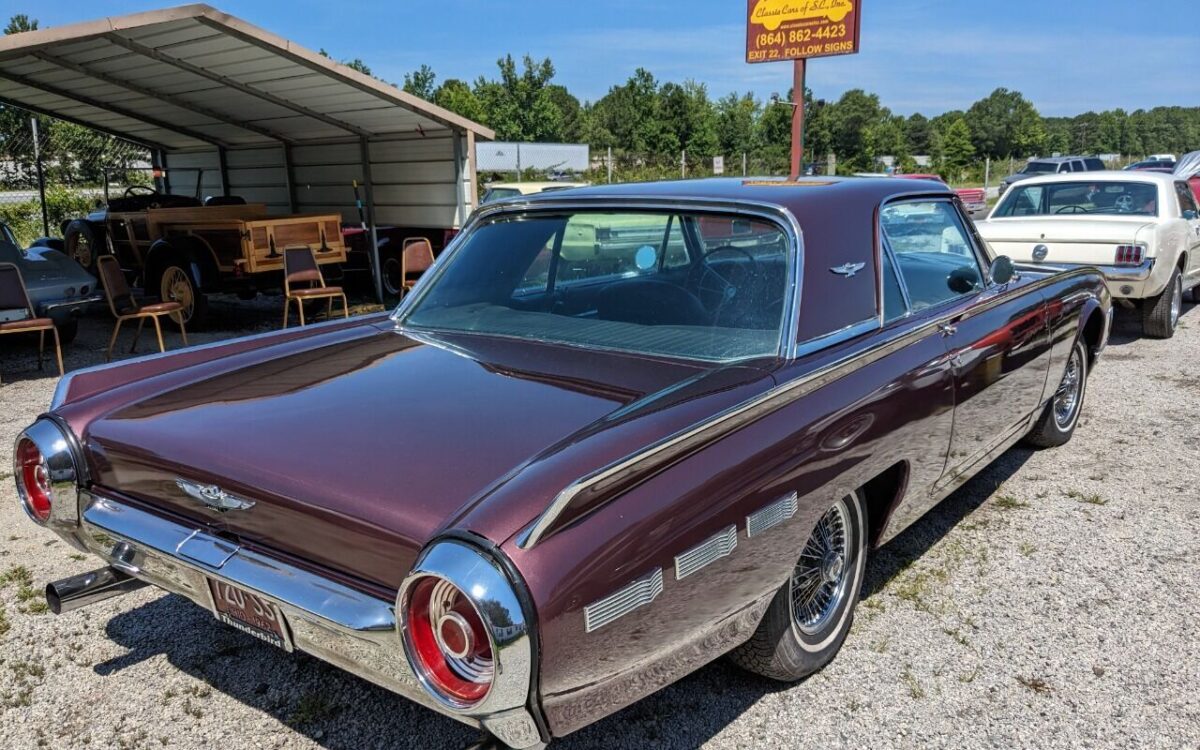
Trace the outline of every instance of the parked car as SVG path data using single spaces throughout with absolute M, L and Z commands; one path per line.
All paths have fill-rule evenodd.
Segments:
M 1016 173 L 1002 179 L 1000 185 L 1001 196 L 1015 183 L 1038 176 L 1053 174 L 1064 174 L 1097 171 L 1102 171 L 1107 169 L 1102 160 L 1097 157 L 1073 156 L 1042 158 L 1031 160 Z
M 518 197 L 535 195 L 544 192 L 551 192 L 587 186 L 591 183 L 585 182 L 550 181 L 546 182 L 506 182 L 488 183 L 485 187 L 485 193 L 479 204 L 484 205 L 500 200 Z
M 105 563 L 98 571 L 49 584 L 48 605 L 59 614 L 149 583 L 179 594 L 237 629 L 278 647 L 316 655 L 519 748 L 537 747 L 618 711 L 725 653 L 751 671 L 785 682 L 804 678 L 832 660 L 849 633 L 870 550 L 889 540 L 1023 437 L 1037 447 L 1069 441 L 1085 400 L 1087 376 L 1106 343 L 1112 304 L 1102 276 L 1093 270 L 1014 272 L 1008 258 L 990 258 L 950 190 L 933 184 L 821 178 L 808 181 L 716 180 L 596 187 L 483 207 L 394 314 L 325 323 L 67 375 L 45 416 L 19 435 L 15 450 L 19 494 L 29 516 Z
M 1007 192 L 985 221 L 978 223 L 979 231 L 995 252 L 1020 261 L 1058 267 L 1092 266 L 1102 269 L 1116 298 L 1141 305 L 1143 330 L 1147 336 L 1169 338 L 1176 332 L 1184 293 L 1200 284 L 1200 220 L 1196 198 L 1181 177 L 1149 171 L 1118 171 L 1071 175 L 1059 175 L 1026 180 Z
M 970 216 L 974 217 L 987 211 L 986 189 L 982 188 L 958 188 L 954 191 L 962 201 Z M 938 174 L 899 174 L 895 177 L 907 179 L 926 179 L 944 183 L 946 181 Z
M 341 214 L 269 216 L 265 204 L 250 204 L 238 196 L 211 196 L 203 200 L 189 196 L 157 193 L 150 186 L 134 186 L 84 218 L 71 221 L 64 226 L 65 253 L 93 274 L 100 254 L 115 254 L 127 276 L 141 285 L 148 295 L 183 305 L 182 321 L 189 329 L 201 325 L 206 314 L 208 293 L 233 293 L 250 300 L 260 291 L 281 289 L 283 281 L 283 250 L 289 246 L 308 245 L 321 265 L 336 265 L 346 261 L 346 249 L 341 237 Z
M 1125 171 L 1152 170 L 1162 170 L 1173 171 L 1176 165 L 1176 160 L 1169 160 L 1154 159 L 1137 162 L 1129 165 L 1124 168 Z
M 0 223 L 0 263 L 12 263 L 19 269 L 31 304 L 38 316 L 52 319 L 58 332 L 62 345 L 74 340 L 78 330 L 78 316 L 89 304 L 104 300 L 95 278 L 61 252 L 61 241 L 43 238 L 27 249 L 23 249 L 8 225 Z M 8 316 L 27 313 L 0 309 L 0 322 L 8 322 Z

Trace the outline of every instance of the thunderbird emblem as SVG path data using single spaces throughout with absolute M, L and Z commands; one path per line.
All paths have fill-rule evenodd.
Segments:
M 246 500 L 227 493 L 218 486 L 214 485 L 206 485 L 182 479 L 176 479 L 176 484 L 186 495 L 221 513 L 233 510 L 248 510 L 256 504 L 252 501 Z
M 865 268 L 865 263 L 848 263 L 844 265 L 830 268 L 830 271 L 835 274 L 848 278 L 854 277 L 856 275 Z

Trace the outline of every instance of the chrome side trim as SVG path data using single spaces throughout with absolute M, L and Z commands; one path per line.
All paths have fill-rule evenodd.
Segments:
M 737 546 L 737 527 L 732 525 L 699 545 L 675 557 L 676 580 L 681 580 L 718 560 L 731 554 Z
M 792 518 L 798 510 L 799 494 L 794 492 L 751 514 L 747 518 L 747 537 L 752 538 L 760 535 L 770 529 Z
M 544 538 L 564 511 L 583 493 L 603 488 L 603 484 L 627 477 L 641 464 L 665 455 L 670 457 L 686 451 L 695 445 L 728 433 L 820 388 L 908 346 L 937 331 L 942 324 L 951 319 L 962 320 L 982 314 L 1012 298 L 1009 292 L 1001 292 L 967 310 L 958 305 L 951 306 L 910 329 L 898 331 L 875 342 L 865 349 L 849 353 L 825 366 L 777 386 L 759 395 L 664 438 L 576 480 L 559 492 L 542 513 L 518 537 L 518 547 L 529 550 Z M 1062 275 L 1050 275 L 1022 287 L 1019 293 L 1026 294 L 1058 282 Z M 1069 272 L 1081 274 L 1095 269 L 1087 268 Z
M 624 616 L 637 609 L 654 601 L 663 591 L 664 581 L 663 570 L 659 568 L 604 598 L 584 607 L 585 631 L 590 633 Z

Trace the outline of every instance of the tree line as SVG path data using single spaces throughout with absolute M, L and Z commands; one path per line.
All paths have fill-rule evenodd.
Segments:
M 791 90 L 763 101 L 750 93 L 733 93 L 714 99 L 700 81 L 662 82 L 642 68 L 594 102 L 582 101 L 554 81 L 555 69 L 550 59 L 523 58 L 519 66 L 510 54 L 499 60 L 496 78 L 478 77 L 472 84 L 456 78 L 440 82 L 427 64 L 404 76 L 403 89 L 493 129 L 500 140 L 589 143 L 594 149 L 612 148 L 632 153 L 677 154 L 682 151 L 698 157 L 745 154 L 768 160 L 786 158 L 791 146 Z M 1149 110 L 1089 112 L 1072 117 L 1043 117 L 1022 93 L 1000 87 L 965 110 L 948 111 L 931 117 L 918 113 L 906 117 L 890 111 L 877 96 L 862 89 L 849 90 L 836 100 L 819 99 L 806 89 L 805 149 L 810 158 L 836 157 L 839 172 L 874 171 L 881 156 L 893 156 L 906 171 L 915 169 L 914 155 L 929 155 L 935 168 L 954 178 L 985 157 L 994 160 L 1020 159 L 1053 153 L 1142 155 L 1165 152 L 1180 154 L 1200 147 L 1200 107 L 1157 107 Z

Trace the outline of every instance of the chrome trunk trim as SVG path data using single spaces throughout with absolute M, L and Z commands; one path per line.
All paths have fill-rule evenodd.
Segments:
M 776 526 L 792 518 L 798 510 L 798 494 L 794 492 L 752 514 L 747 517 L 747 537 L 752 538 L 759 535 Z
M 624 616 L 637 609 L 654 601 L 663 592 L 664 580 L 662 569 L 659 568 L 604 598 L 586 606 L 584 610 L 586 632 L 590 633 Z
M 738 535 L 736 526 L 731 525 L 699 545 L 681 554 L 675 558 L 676 579 L 681 580 L 718 560 L 731 554 L 736 548 Z

